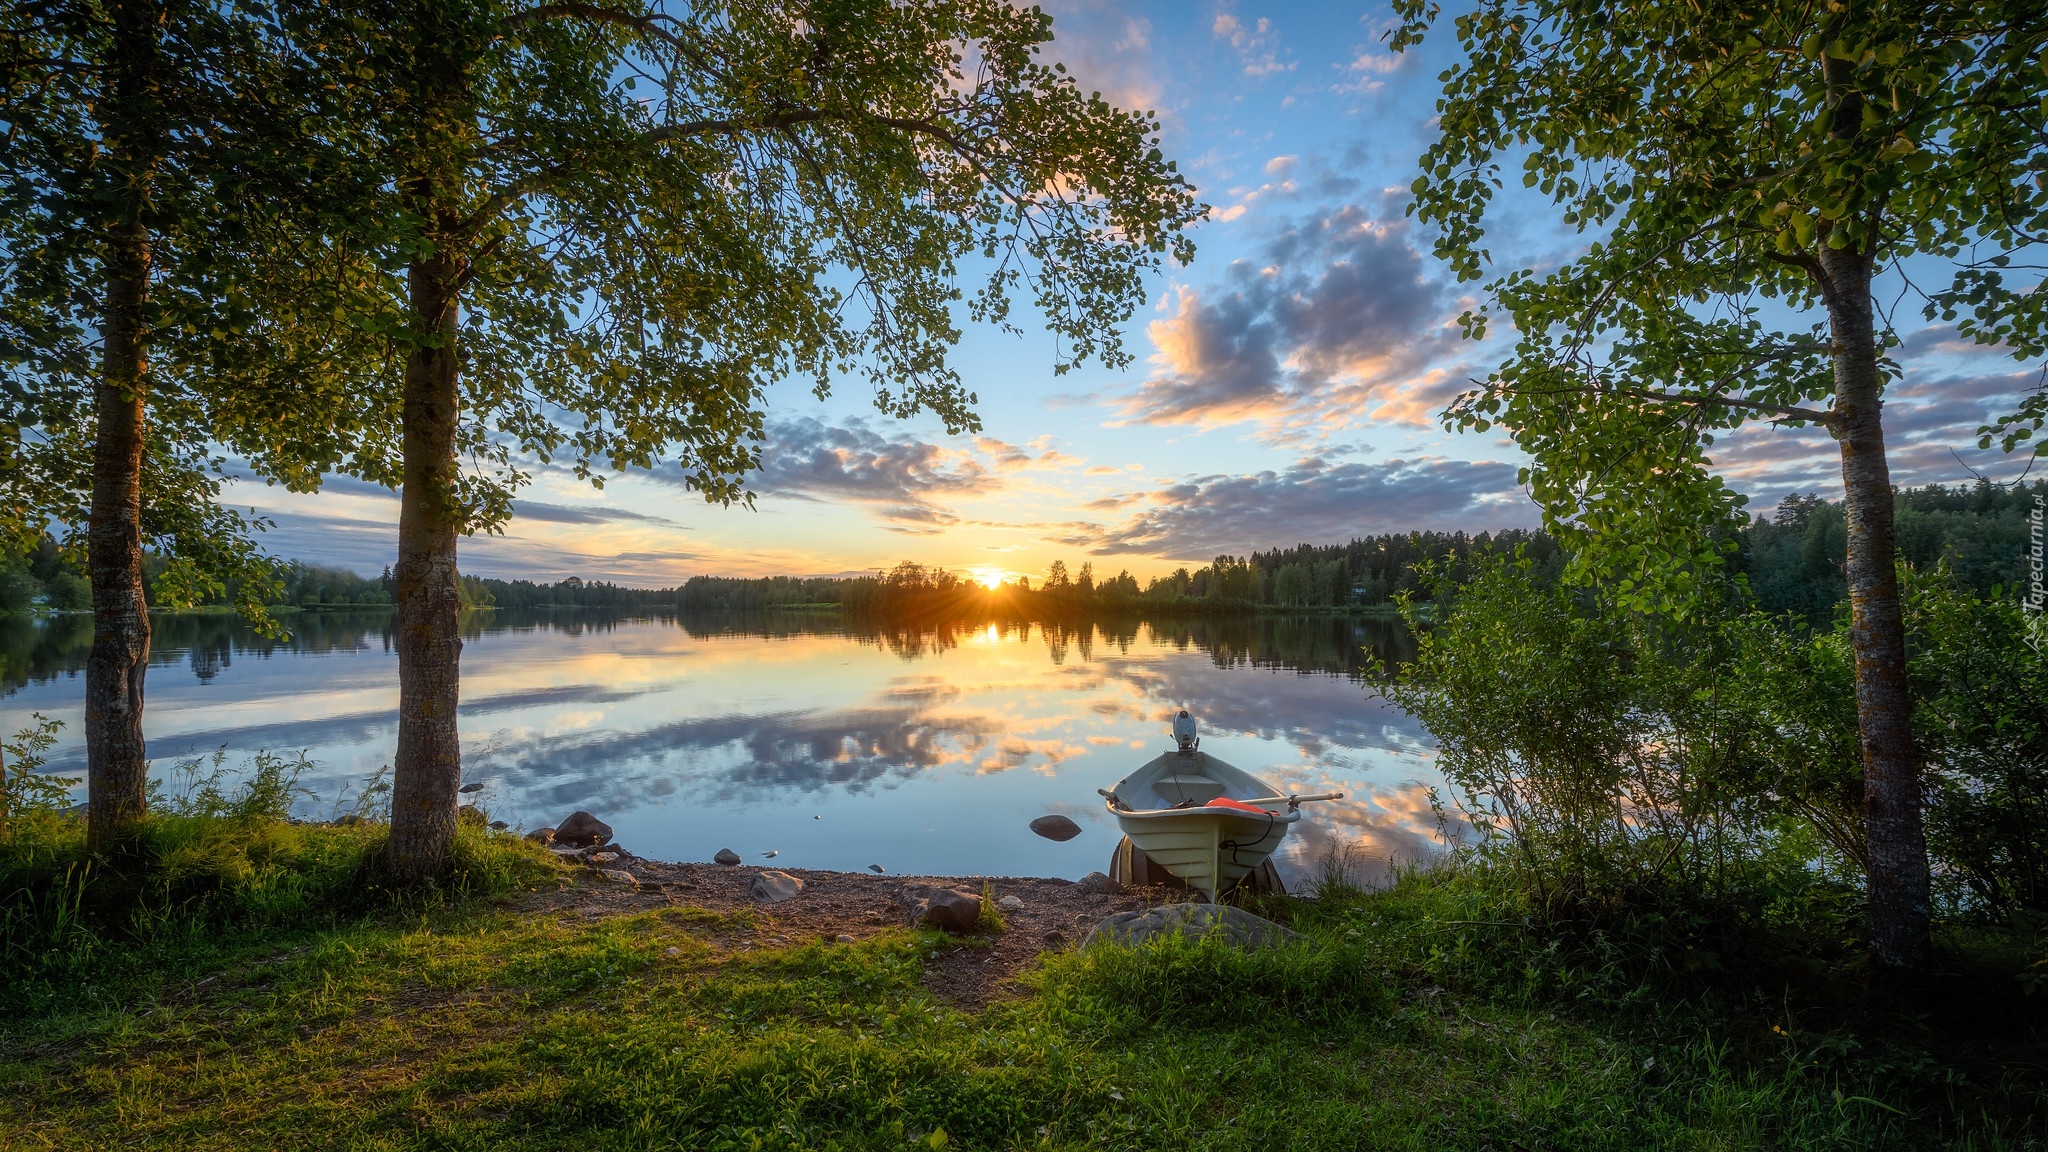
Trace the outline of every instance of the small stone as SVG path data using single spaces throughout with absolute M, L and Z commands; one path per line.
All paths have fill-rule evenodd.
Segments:
M 1085 894 L 1096 895 L 1116 895 L 1122 891 L 1122 886 L 1106 874 L 1092 871 L 1076 883 L 1076 887 Z
M 503 831 L 509 828 L 508 822 L 501 820 L 490 821 L 489 828 L 495 831 Z
M 1005 895 L 996 901 L 998 908 L 1006 912 L 1019 912 L 1023 910 L 1025 905 L 1021 898 L 1014 895 Z
M 880 864 L 869 864 L 869 870 L 875 873 L 880 874 L 884 873 L 885 869 Z
M 679 946 L 671 945 L 664 949 L 664 956 L 671 959 L 682 957 L 683 951 Z
M 914 887 L 904 890 L 902 901 L 909 910 L 911 923 L 938 928 L 957 935 L 973 932 L 980 918 L 981 901 L 979 896 L 962 890 L 928 887 Z
M 802 880 L 785 872 L 769 870 L 755 874 L 750 889 L 751 898 L 761 902 L 774 903 L 788 900 L 802 891 L 804 884 Z
M 636 887 L 639 885 L 639 880 L 629 872 L 617 869 L 604 869 L 599 872 L 606 879 L 618 883 Z
M 584 860 L 586 855 L 586 849 L 552 846 L 548 850 L 559 859 L 565 862 L 580 862 Z
M 481 791 L 485 785 L 479 782 L 474 782 L 460 786 L 458 791 L 463 794 L 470 794 Z
M 1066 934 L 1057 928 L 1046 932 L 1042 936 L 1042 941 L 1049 943 L 1058 943 L 1063 942 L 1066 938 Z
M 722 848 L 712 857 L 717 864 L 728 866 L 736 866 L 742 863 L 742 857 L 729 848 Z
M 488 817 L 480 810 L 472 806 L 458 807 L 457 818 L 459 824 L 466 824 L 474 826 L 483 826 L 487 824 Z
M 612 828 L 589 813 L 578 810 L 556 827 L 554 838 L 557 843 L 580 847 L 604 843 L 610 840 L 613 834 Z
M 555 830 L 551 827 L 540 827 L 527 833 L 524 839 L 544 845 L 550 844 L 553 839 Z
M 779 854 L 779 850 L 770 850 L 763 853 L 763 858 L 776 858 Z
M 1064 842 L 1074 838 L 1081 834 L 1082 829 L 1075 821 L 1063 815 L 1050 814 L 1031 821 L 1029 827 L 1036 835 L 1058 842 Z
M 853 944 L 857 942 L 857 938 L 850 934 L 841 933 L 835 937 L 835 942 L 839 944 Z
M 597 852 L 589 855 L 586 860 L 593 865 L 601 865 L 614 863 L 620 859 L 618 853 L 608 852 Z

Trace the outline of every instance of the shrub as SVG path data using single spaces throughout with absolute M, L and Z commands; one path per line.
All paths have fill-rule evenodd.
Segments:
M 1915 719 L 1918 740 L 1927 757 L 1927 833 L 1930 852 L 1938 864 L 1934 878 L 1937 895 L 1954 910 L 1983 914 L 2003 922 L 2022 912 L 2048 912 L 2048 655 L 2029 644 L 2027 614 L 2014 597 L 1979 598 L 1963 590 L 1944 568 L 1907 584 L 1908 619 L 1915 647 L 1911 668 L 1920 700 Z

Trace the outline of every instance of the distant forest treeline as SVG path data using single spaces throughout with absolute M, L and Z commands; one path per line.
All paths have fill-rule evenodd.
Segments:
M 995 609 L 1042 616 L 1083 612 L 1233 613 L 1262 610 L 1377 611 L 1419 584 L 1413 568 L 1420 560 L 1461 564 L 1491 554 L 1524 549 L 1542 575 L 1554 577 L 1565 563 L 1557 543 L 1539 531 L 1509 530 L 1498 533 L 1422 532 L 1364 537 L 1342 545 L 1309 545 L 1239 556 L 1224 555 L 1197 569 L 1182 568 L 1141 585 L 1125 570 L 1109 576 L 1084 560 L 1076 569 L 1056 561 L 1045 575 L 989 590 L 960 573 L 907 562 L 876 576 L 739 578 L 698 576 L 675 588 L 641 589 L 573 578 L 550 584 L 463 575 L 460 590 L 466 607 L 599 608 L 641 611 L 827 608 L 870 614 Z M 1982 595 L 2025 578 L 2030 514 L 2036 499 L 2048 499 L 2048 481 L 2002 487 L 1981 481 L 1974 486 L 1906 488 L 1896 494 L 1898 546 L 1903 559 L 1922 568 L 1945 560 L 1966 586 Z M 1797 494 L 1741 530 L 1730 570 L 1745 577 L 1760 608 L 1826 621 L 1845 597 L 1846 521 L 1840 503 Z M 46 539 L 37 551 L 0 570 L 0 612 L 18 613 L 38 607 L 74 611 L 90 606 L 86 581 L 55 543 Z M 378 577 L 294 561 L 280 566 L 278 606 L 308 609 L 389 605 L 396 585 L 388 569 Z M 145 566 L 152 596 L 163 562 L 153 556 Z M 214 602 L 232 603 L 232 588 Z

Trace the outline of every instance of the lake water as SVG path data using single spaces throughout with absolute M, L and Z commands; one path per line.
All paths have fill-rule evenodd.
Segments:
M 467 621 L 462 673 L 465 776 L 488 812 L 524 828 L 554 823 L 580 807 L 613 824 L 620 844 L 652 858 L 705 861 L 721 846 L 784 866 L 855 871 L 877 863 L 893 873 L 1077 876 L 1106 867 L 1119 833 L 1094 792 L 1170 746 L 1168 718 L 1184 706 L 1200 721 L 1204 750 L 1296 793 L 1345 791 L 1344 801 L 1310 805 L 1277 861 L 1290 883 L 1314 871 L 1332 846 L 1350 846 L 1361 865 L 1430 855 L 1438 832 L 1429 789 L 1442 790 L 1429 739 L 1415 720 L 1362 685 L 1367 649 L 1403 657 L 1413 648 L 1397 622 L 1312 618 L 1070 623 L 983 622 L 896 629 L 852 627 L 832 615 L 617 617 L 590 613 L 483 613 Z M 398 689 L 388 613 L 299 614 L 290 642 L 265 641 L 231 616 L 158 617 L 144 726 L 158 771 L 177 759 L 225 749 L 231 767 L 261 749 L 310 757 L 304 815 L 333 815 L 393 757 Z M 0 623 L 0 726 L 13 733 L 36 711 L 66 724 L 51 767 L 83 775 L 82 700 L 88 619 Z M 1025 825 L 1048 812 L 1072 816 L 1085 832 L 1064 845 L 1037 838 Z

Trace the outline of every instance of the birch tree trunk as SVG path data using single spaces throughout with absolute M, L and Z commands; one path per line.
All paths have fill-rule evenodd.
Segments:
M 413 315 L 435 346 L 417 345 L 409 355 L 405 373 L 403 423 L 403 485 L 396 576 L 400 710 L 387 863 L 395 878 L 407 882 L 429 877 L 446 867 L 453 847 L 460 773 L 458 720 L 460 637 L 458 629 L 457 537 L 462 521 L 456 493 L 456 456 L 460 263 L 440 248 L 434 256 L 414 259 L 408 273 Z
M 1842 462 L 1847 534 L 1846 578 L 1852 607 L 1851 633 L 1864 777 L 1869 929 L 1873 951 L 1887 967 L 1904 970 L 1924 969 L 1929 954 L 1929 876 L 1922 817 L 1919 772 L 1910 729 L 1912 708 L 1895 552 L 1894 503 L 1885 451 L 1868 256 L 1852 249 L 1821 246 L 1819 260 L 1827 276 L 1826 295 L 1832 333 L 1838 439 Z
M 155 4 L 131 2 L 114 5 L 108 100 L 101 121 L 111 182 L 105 241 L 101 372 L 95 388 L 95 433 L 87 542 L 95 632 L 86 670 L 85 731 L 88 759 L 88 841 L 94 851 L 115 850 L 145 811 L 147 760 L 142 728 L 143 692 L 151 635 L 142 568 L 141 510 L 148 393 L 149 300 L 153 250 L 145 217 L 157 152 L 158 12 Z

